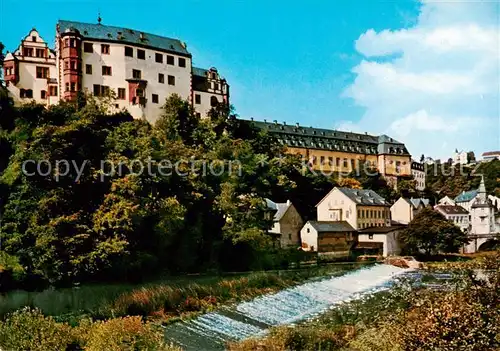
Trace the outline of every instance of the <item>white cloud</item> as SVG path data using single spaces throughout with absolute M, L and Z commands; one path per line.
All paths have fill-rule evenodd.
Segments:
M 344 96 L 353 99 L 356 104 L 366 108 L 366 112 L 359 122 L 341 122 L 339 128 L 355 130 L 365 130 L 375 133 L 387 133 L 403 140 L 414 155 L 424 153 L 430 156 L 448 158 L 455 148 L 473 150 L 477 153 L 500 147 L 500 32 L 499 23 L 495 18 L 499 13 L 498 4 L 492 3 L 436 1 L 422 1 L 418 20 L 414 27 L 397 30 L 385 30 L 378 32 L 371 29 L 362 34 L 355 44 L 356 50 L 366 57 L 352 71 L 356 76 L 355 80 L 344 92 Z

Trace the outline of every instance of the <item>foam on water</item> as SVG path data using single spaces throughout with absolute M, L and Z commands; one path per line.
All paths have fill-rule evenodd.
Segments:
M 187 322 L 177 323 L 167 328 L 166 333 L 167 338 L 177 341 L 187 349 L 212 349 L 217 345 L 222 346 L 225 341 L 232 340 L 239 340 L 263 334 L 268 327 L 293 323 L 324 312 L 336 304 L 347 301 L 378 289 L 383 288 L 396 276 L 408 271 L 404 269 L 389 265 L 376 265 L 369 268 L 357 270 L 342 276 L 304 284 L 272 294 L 259 297 L 251 301 L 241 303 L 229 310 L 209 313 Z M 209 340 L 212 344 L 203 346 L 198 344 L 204 340 Z

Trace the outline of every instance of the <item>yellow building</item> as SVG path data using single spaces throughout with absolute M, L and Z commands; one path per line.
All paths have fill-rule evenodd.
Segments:
M 301 155 L 308 163 L 313 170 L 322 172 L 326 174 L 337 173 L 347 174 L 355 171 L 362 172 L 366 169 L 376 168 L 390 183 L 396 185 L 397 178 L 411 176 L 411 156 L 404 144 L 386 135 L 377 136 L 333 130 L 299 126 L 299 124 L 293 125 L 257 121 L 249 120 L 250 124 L 267 132 L 276 137 L 279 142 L 286 147 L 288 152 Z

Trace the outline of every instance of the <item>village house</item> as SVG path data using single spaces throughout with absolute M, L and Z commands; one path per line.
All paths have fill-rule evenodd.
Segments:
M 469 212 L 461 206 L 455 205 L 456 206 L 450 205 L 436 205 L 434 208 L 437 212 L 441 213 L 447 220 L 451 221 L 463 231 L 467 231 L 469 227 Z
M 442 198 L 438 201 L 439 206 L 440 205 L 448 205 L 455 206 L 456 204 L 454 200 L 447 196 L 446 196 Z
M 478 190 L 476 189 L 477 190 L 464 191 L 460 194 L 454 199 L 455 204 L 464 208 L 468 211 L 470 211 L 472 205 L 475 199 L 478 194 Z
M 421 210 L 429 205 L 429 200 L 424 198 L 412 198 L 408 199 L 401 197 L 390 207 L 392 221 L 399 224 L 407 224 L 412 221 L 416 214 Z
M 357 232 L 347 221 L 308 221 L 301 230 L 302 249 L 305 251 L 311 251 L 316 252 L 320 255 L 342 256 L 343 257 L 349 256 L 350 253 L 357 240 Z
M 300 231 L 304 224 L 304 221 L 293 204 L 288 200 L 284 203 L 276 203 L 266 198 L 266 203 L 271 215 L 273 216 L 273 225 L 268 233 L 276 238 L 279 243 L 279 246 L 283 248 L 290 247 L 300 247 Z
M 335 187 L 316 205 L 317 211 L 317 221 L 346 221 L 356 230 L 371 227 L 391 226 L 391 222 L 389 204 L 382 197 L 372 190 L 343 188 L 344 187 Z
M 400 232 L 406 228 L 406 226 L 398 226 L 376 227 L 363 229 L 358 231 L 358 242 L 355 248 L 357 252 L 370 255 L 381 255 L 385 257 L 393 255 L 399 255 L 401 251 L 399 240 Z

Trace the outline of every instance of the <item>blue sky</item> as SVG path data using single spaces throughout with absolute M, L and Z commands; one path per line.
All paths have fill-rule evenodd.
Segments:
M 447 71 L 432 54 L 437 49 L 423 45 L 445 29 L 460 31 L 440 39 L 453 43 L 455 37 L 464 37 L 459 28 L 475 23 L 488 35 L 490 27 L 498 35 L 498 24 L 493 21 L 499 12 L 497 4 L 441 4 L 407 0 L 396 1 L 358 0 L 315 0 L 306 2 L 249 0 L 199 1 L 190 0 L 176 1 L 34 1 L 0 0 L 0 12 L 4 14 L 0 23 L 0 40 L 12 51 L 31 27 L 35 26 L 46 40 L 53 41 L 56 20 L 63 19 L 95 23 L 99 10 L 105 24 L 127 27 L 180 39 L 186 42 L 196 65 L 204 67 L 216 66 L 231 86 L 231 101 L 240 117 L 284 121 L 322 127 L 390 134 L 406 143 L 413 154 L 425 153 L 431 156 L 444 157 L 456 149 L 471 149 L 478 153 L 500 147 L 498 116 L 498 108 L 484 108 L 487 104 L 498 104 L 498 94 L 483 94 L 477 110 L 469 106 L 466 114 L 462 115 L 453 107 L 453 99 L 461 96 L 449 95 L 457 90 L 445 86 L 444 91 L 426 91 L 432 95 L 420 97 L 423 87 L 438 85 L 444 80 L 455 82 L 452 76 L 434 77 L 433 73 Z M 466 125 L 446 131 L 450 121 L 458 120 L 465 124 L 476 118 L 487 120 L 490 139 L 484 140 L 476 133 L 457 138 Z M 380 85 L 377 79 L 384 81 L 391 76 L 396 86 L 400 79 L 411 82 L 406 93 L 395 94 L 399 87 Z M 423 143 L 422 134 L 451 135 L 440 144 L 435 137 L 428 136 L 435 144 Z M 471 68 L 477 57 L 471 57 L 468 62 L 457 62 L 457 73 Z M 436 66 L 428 62 L 423 66 L 418 58 L 428 56 L 436 60 Z M 432 97 L 436 94 L 441 94 L 440 100 L 448 103 L 448 109 Z M 452 44 L 450 55 L 461 55 Z M 417 53 L 411 43 L 415 46 L 428 48 Z M 467 84 L 458 79 L 456 84 Z

